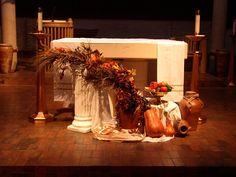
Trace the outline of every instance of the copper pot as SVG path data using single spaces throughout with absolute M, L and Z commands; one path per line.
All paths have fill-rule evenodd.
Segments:
M 13 58 L 13 51 L 14 51 L 12 46 L 7 44 L 0 44 L 0 73 L 5 73 L 3 74 L 10 73 L 11 71 L 12 62 Z

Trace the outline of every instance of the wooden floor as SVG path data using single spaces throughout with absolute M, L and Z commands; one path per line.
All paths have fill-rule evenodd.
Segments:
M 201 177 L 222 176 L 227 177 L 236 176 L 236 88 L 222 85 L 218 85 L 219 78 L 202 76 L 206 79 L 201 81 L 200 96 L 205 105 L 201 116 L 207 118 L 207 122 L 198 126 L 198 130 L 190 132 L 185 138 L 177 137 L 170 141 L 162 143 L 126 143 L 101 141 L 94 139 L 91 133 L 84 134 L 74 132 L 67 130 L 67 126 L 71 124 L 73 113 L 69 110 L 58 115 L 56 120 L 43 125 L 35 125 L 29 121 L 30 115 L 34 113 L 36 108 L 36 90 L 35 73 L 33 68 L 21 63 L 17 72 L 6 74 L 0 74 L 0 177 L 67 177 L 71 176 L 75 177 L 80 176 L 88 177 L 92 176 L 115 177 L 122 176 L 126 177 L 147 176 L 160 176 L 165 177 L 176 176 Z M 51 78 L 50 74 L 46 78 L 47 88 L 47 104 L 50 113 L 56 113 L 60 107 L 60 104 L 53 102 Z M 216 85 L 212 84 L 217 81 Z

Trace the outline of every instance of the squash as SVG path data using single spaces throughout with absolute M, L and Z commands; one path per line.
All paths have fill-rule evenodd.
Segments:
M 159 109 L 154 108 L 150 108 L 144 112 L 145 124 L 145 129 L 147 136 L 155 138 L 156 137 L 161 137 L 164 133 L 164 127 L 160 119 L 161 117 L 161 110 Z
M 171 136 L 170 137 L 174 135 L 175 135 L 175 130 L 171 123 L 169 121 L 166 126 L 164 134 L 167 136 Z
M 176 133 L 174 128 L 170 120 L 170 116 L 168 112 L 166 118 L 166 126 L 164 134 L 167 136 L 171 136 L 170 137 L 174 135 L 176 134 L 174 133 Z

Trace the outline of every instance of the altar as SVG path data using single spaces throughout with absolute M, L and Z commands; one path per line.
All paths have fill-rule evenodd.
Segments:
M 184 93 L 184 61 L 187 57 L 187 44 L 183 41 L 179 41 L 164 39 L 132 39 L 110 38 L 63 38 L 61 39 L 51 41 L 51 48 L 63 48 L 74 49 L 83 44 L 89 45 L 93 50 L 97 49 L 101 52 L 104 58 L 121 60 L 122 64 L 125 66 L 136 70 L 135 83 L 137 87 L 141 89 L 145 87 L 148 83 L 148 72 L 156 76 L 157 81 L 164 81 L 169 83 L 173 86 L 173 90 L 162 98 L 169 101 L 179 102 L 182 98 Z M 156 73 L 151 73 L 153 72 L 148 66 L 148 62 L 152 60 L 157 60 L 156 69 Z M 69 81 L 65 79 L 65 85 L 69 85 Z M 70 92 L 67 87 L 67 92 Z M 66 89 L 64 88 L 63 93 Z
M 178 41 L 159 39 L 143 39 L 79 38 L 62 38 L 51 42 L 51 49 L 41 58 L 48 63 L 47 67 L 55 69 L 54 76 L 54 101 L 74 101 L 74 119 L 71 125 L 67 127 L 70 130 L 85 133 L 92 131 L 96 139 L 104 140 L 127 141 L 137 141 L 160 142 L 169 140 L 173 138 L 176 132 L 184 134 L 189 130 L 189 126 L 182 123 L 180 111 L 177 103 L 183 98 L 184 80 L 184 60 L 187 56 L 187 43 L 182 41 Z M 153 80 L 161 87 L 168 87 L 168 91 L 160 96 L 156 93 L 147 95 L 147 88 L 150 86 L 147 77 L 150 73 L 157 77 Z M 150 71 L 148 65 L 148 61 L 155 61 L 156 72 Z M 184 125 L 186 132 L 181 132 L 179 125 Z M 155 92 L 165 92 L 160 89 Z M 149 99 L 155 98 L 154 103 Z

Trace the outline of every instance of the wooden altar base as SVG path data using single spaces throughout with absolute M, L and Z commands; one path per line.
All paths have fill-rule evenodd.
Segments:
M 28 115 L 35 111 L 36 92 L 36 88 L 33 71 L 23 70 L 18 70 L 17 72 L 2 76 L 0 77 L 6 81 L 0 85 L 0 177 L 7 177 L 78 177 L 93 177 L 97 176 L 112 177 L 162 176 L 167 177 L 171 176 L 180 177 L 186 176 L 197 177 L 221 176 L 228 177 L 236 176 L 235 166 L 236 168 L 236 134 L 235 130 L 236 121 L 235 117 L 236 113 L 236 87 L 213 86 L 207 87 L 200 86 L 200 96 L 206 105 L 201 114 L 207 118 L 207 123 L 198 126 L 198 131 L 191 131 L 187 137 L 183 138 L 177 137 L 170 141 L 163 143 L 125 143 L 101 141 L 93 139 L 92 133 L 85 134 L 68 131 L 67 126 L 71 124 L 71 119 L 68 121 L 59 119 L 41 126 L 36 126 L 28 121 Z M 47 75 L 46 80 L 46 85 L 49 108 L 49 112 L 54 113 L 58 108 L 58 104 L 52 102 L 52 85 L 50 82 L 51 77 Z

